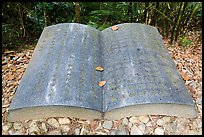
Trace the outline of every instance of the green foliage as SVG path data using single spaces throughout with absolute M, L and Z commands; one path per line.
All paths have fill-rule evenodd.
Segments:
M 183 46 L 186 47 L 193 41 L 189 40 L 186 36 L 181 36 L 179 39 L 179 46 Z
M 202 28 L 202 2 L 183 2 L 182 6 L 182 10 L 180 10 L 181 2 L 79 2 L 80 7 L 77 11 L 75 7 L 76 2 L 2 2 L 2 44 L 3 49 L 8 48 L 14 48 L 23 45 L 32 43 L 36 43 L 44 27 L 60 23 L 67 23 L 76 21 L 76 10 L 80 15 L 80 23 L 88 25 L 99 30 L 103 30 L 108 27 L 118 24 L 128 22 L 143 23 L 157 27 L 162 33 L 163 37 L 167 37 L 171 36 L 172 40 L 176 40 L 176 36 L 183 35 L 189 30 L 197 30 Z M 180 37 L 181 45 L 188 45 L 189 43 L 187 39 Z
M 21 43 L 22 45 L 22 41 L 19 38 L 22 34 L 20 30 L 13 26 L 9 24 L 2 24 L 2 37 L 3 35 L 2 40 L 2 49 L 6 48 L 11 49 L 15 49 L 15 47 L 20 45 Z M 15 44 L 14 42 L 15 40 Z

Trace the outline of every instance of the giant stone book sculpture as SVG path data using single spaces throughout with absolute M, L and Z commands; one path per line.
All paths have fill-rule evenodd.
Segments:
M 137 23 L 127 23 L 116 25 L 119 29 L 114 31 L 110 28 L 100 31 L 89 26 L 76 23 L 62 23 L 44 28 L 29 64 L 21 80 L 9 109 L 8 121 L 21 121 L 31 119 L 36 119 L 50 117 L 73 117 L 91 120 L 96 119 L 107 119 L 111 120 L 118 119 L 128 116 L 142 115 L 146 114 L 151 115 L 168 115 L 184 117 L 196 117 L 195 107 L 192 98 L 189 94 L 181 77 L 176 68 L 175 64 L 171 58 L 166 47 L 165 47 L 157 29 L 154 27 Z M 103 80 L 107 83 L 102 87 L 98 85 L 98 82 Z M 94 68 L 102 66 L 104 70 L 101 73 Z

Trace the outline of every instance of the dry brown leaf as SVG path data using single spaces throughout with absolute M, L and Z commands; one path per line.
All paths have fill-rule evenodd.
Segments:
M 6 49 L 4 53 L 5 54 L 15 53 L 15 51 L 10 51 Z
M 103 68 L 101 67 L 96 67 L 96 70 L 99 71 L 103 71 Z
M 99 84 L 98 85 L 101 87 L 105 85 L 106 83 L 106 81 L 101 81 L 97 83 Z
M 8 68 L 7 65 L 3 65 L 5 66 L 2 66 L 2 70 L 4 71 Z
M 14 79 L 14 75 L 9 75 L 8 80 L 13 80 Z
M 120 28 L 116 26 L 112 26 L 111 29 L 114 31 L 118 30 Z
M 12 71 L 16 71 L 16 67 L 14 66 L 11 67 Z
M 21 73 L 23 73 L 25 69 L 26 68 L 20 68 L 18 71 Z

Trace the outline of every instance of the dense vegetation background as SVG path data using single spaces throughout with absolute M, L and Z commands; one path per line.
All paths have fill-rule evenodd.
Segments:
M 182 41 L 187 45 L 190 41 L 185 36 L 188 31 L 201 30 L 202 26 L 202 2 L 3 2 L 2 5 L 2 50 L 8 49 L 10 50 L 14 50 L 22 46 L 26 49 L 26 45 L 32 44 L 36 44 L 44 27 L 60 23 L 64 23 L 77 22 L 91 26 L 100 30 L 102 30 L 113 25 L 121 23 L 133 22 L 138 23 L 143 23 L 154 26 L 158 28 L 163 37 L 169 39 L 170 44 L 176 41 Z

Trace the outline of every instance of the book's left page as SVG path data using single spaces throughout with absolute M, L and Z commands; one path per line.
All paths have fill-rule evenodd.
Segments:
M 13 121 L 18 121 L 50 117 L 61 117 L 65 116 L 92 119 L 96 119 L 101 118 L 102 104 L 102 89 L 96 84 L 101 78 L 101 73 L 96 71 L 95 68 L 101 65 L 100 44 L 100 31 L 97 30 L 88 26 L 76 23 L 63 23 L 44 28 L 32 57 L 21 80 L 11 104 L 9 111 L 8 120 Z

